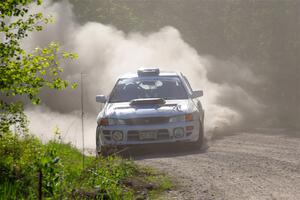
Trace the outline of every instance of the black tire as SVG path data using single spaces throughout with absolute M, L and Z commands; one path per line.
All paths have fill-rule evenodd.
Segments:
M 204 127 L 202 122 L 200 122 L 199 129 L 199 135 L 198 139 L 195 143 L 195 147 L 201 149 L 203 145 L 204 139 Z
M 110 148 L 109 146 L 105 146 L 101 145 L 100 138 L 100 133 L 98 129 L 101 127 L 98 126 L 96 130 L 96 156 L 102 156 L 106 157 L 108 156 L 110 152 Z
M 99 133 L 98 128 L 99 130 L 99 126 L 97 126 L 96 131 L 96 156 L 100 156 L 101 155 L 100 151 L 101 153 L 101 145 L 99 139 L 100 141 L 99 136 L 100 136 Z
M 111 150 L 109 146 L 102 146 L 98 149 L 97 150 L 97 155 L 100 156 L 106 157 L 110 155 L 111 154 L 110 150 Z

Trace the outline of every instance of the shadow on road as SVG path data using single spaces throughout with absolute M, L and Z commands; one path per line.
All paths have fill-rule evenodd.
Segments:
M 207 144 L 207 140 L 206 139 L 202 147 L 202 148 L 195 147 L 192 145 L 188 143 L 168 144 L 157 144 L 138 146 L 129 147 L 123 150 L 119 153 L 117 154 L 125 158 L 131 158 L 135 160 L 139 160 L 153 158 L 157 158 L 172 157 L 189 155 L 194 154 L 198 154 L 205 153 L 209 147 Z

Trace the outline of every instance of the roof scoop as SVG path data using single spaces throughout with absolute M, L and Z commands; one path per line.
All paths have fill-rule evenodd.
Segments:
M 139 77 L 154 76 L 158 76 L 160 72 L 159 68 L 142 68 L 138 69 L 137 73 Z
M 163 105 L 167 102 L 164 99 L 160 98 L 147 98 L 145 99 L 135 99 L 130 102 L 130 105 L 133 106 L 143 106 L 158 105 Z

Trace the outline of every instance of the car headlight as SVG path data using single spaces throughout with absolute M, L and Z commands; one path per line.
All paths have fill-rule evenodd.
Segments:
M 125 125 L 125 121 L 123 119 L 109 118 L 108 121 L 109 125 Z
M 182 115 L 171 117 L 170 116 L 169 122 L 180 122 L 193 121 L 193 114 L 191 113 L 183 115 Z
M 170 123 L 175 122 L 184 122 L 185 120 L 185 115 L 179 115 L 181 116 L 170 117 L 169 122 L 172 122 Z
M 176 138 L 180 138 L 184 137 L 184 129 L 182 128 L 175 128 L 173 132 L 174 132 L 175 139 Z
M 126 124 L 124 120 L 123 119 L 109 118 L 101 118 L 98 122 L 99 125 L 101 126 L 116 125 L 124 125 Z
M 115 141 L 119 141 L 123 140 L 123 132 L 121 131 L 113 131 L 112 134 L 112 139 Z

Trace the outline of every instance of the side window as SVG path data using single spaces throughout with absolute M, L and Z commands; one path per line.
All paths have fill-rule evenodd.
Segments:
M 187 86 L 189 94 L 193 94 L 193 91 L 191 86 L 186 77 L 183 75 L 184 81 L 186 86 Z

